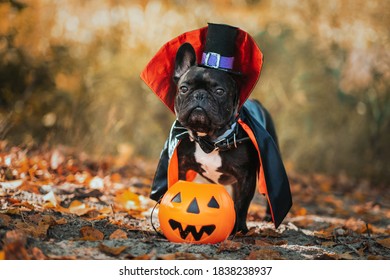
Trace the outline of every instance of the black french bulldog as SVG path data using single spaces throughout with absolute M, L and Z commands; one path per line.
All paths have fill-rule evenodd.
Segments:
M 174 80 L 177 85 L 177 93 L 174 107 L 177 119 L 189 132 L 190 137 L 184 139 L 178 147 L 179 179 L 185 180 L 187 171 L 194 170 L 210 182 L 225 185 L 232 185 L 233 195 L 237 218 L 234 231 L 248 232 L 246 221 L 249 205 L 255 193 L 259 167 L 259 158 L 256 149 L 245 132 L 237 122 L 239 91 L 233 74 L 223 71 L 196 65 L 196 57 L 194 49 L 190 43 L 183 43 L 176 54 Z M 276 143 L 277 139 L 273 123 L 268 112 L 258 103 L 263 112 L 267 130 Z M 268 206 L 266 220 L 270 220 L 270 211 Z

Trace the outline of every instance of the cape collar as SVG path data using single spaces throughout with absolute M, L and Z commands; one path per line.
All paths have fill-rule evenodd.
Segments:
M 250 140 L 250 138 L 248 137 L 237 138 L 239 126 L 236 121 L 225 133 L 220 136 L 215 140 L 211 140 L 210 136 L 200 136 L 190 132 L 189 133 L 190 139 L 198 143 L 201 148 L 204 152 L 208 154 L 214 151 L 226 151 L 237 147 L 238 145 Z
M 160 49 L 147 65 L 141 74 L 141 78 L 167 107 L 174 113 L 174 101 L 177 90 L 176 86 L 172 78 L 173 76 L 175 64 L 175 57 L 178 49 L 183 43 L 188 42 L 194 47 L 196 54 L 198 64 L 201 64 L 202 56 L 204 51 L 206 38 L 208 27 L 204 27 L 199 29 L 184 33 L 163 45 Z M 235 56 L 233 69 L 241 74 L 234 77 L 237 83 L 239 90 L 239 108 L 243 105 L 253 90 L 260 76 L 263 62 L 263 55 L 261 51 L 254 40 L 249 34 L 238 28 L 235 44 Z

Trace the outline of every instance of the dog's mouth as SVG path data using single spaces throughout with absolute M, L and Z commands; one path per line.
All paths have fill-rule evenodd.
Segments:
M 208 116 L 206 112 L 203 108 L 198 106 L 199 107 L 196 107 L 192 110 L 191 111 L 188 117 L 188 121 L 194 123 L 204 123 L 208 121 Z
M 178 230 L 181 238 L 184 240 L 191 234 L 193 238 L 195 241 L 199 241 L 205 233 L 209 236 L 213 233 L 217 226 L 213 225 L 198 226 L 192 225 L 184 225 L 183 224 L 175 220 L 171 219 L 168 221 L 173 231 Z
M 210 127 L 211 123 L 211 121 L 206 111 L 206 110 L 201 107 L 198 106 L 191 110 L 191 111 L 188 115 L 186 122 L 187 125 L 192 129 L 199 132 L 207 132 Z

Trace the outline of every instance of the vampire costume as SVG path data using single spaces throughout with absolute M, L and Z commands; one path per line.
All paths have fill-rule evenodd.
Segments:
M 149 62 L 141 74 L 141 78 L 170 110 L 174 113 L 174 101 L 177 89 L 172 77 L 174 72 L 176 52 L 183 43 L 188 42 L 194 47 L 199 66 L 210 67 L 224 71 L 229 71 L 236 74 L 236 80 L 239 90 L 239 109 L 237 117 L 237 122 L 240 127 L 245 130 L 256 149 L 258 154 L 260 165 L 258 172 L 258 189 L 260 193 L 266 196 L 275 227 L 279 226 L 292 206 L 292 200 L 288 178 L 276 143 L 265 127 L 264 116 L 265 112 L 258 101 L 247 100 L 259 78 L 263 62 L 263 55 L 253 39 L 249 34 L 238 28 L 235 38 L 234 58 L 224 56 L 213 51 L 205 50 L 208 30 L 213 24 L 209 24 L 209 26 L 185 33 L 166 43 Z M 152 186 L 150 197 L 157 201 L 164 195 L 167 189 L 179 180 L 179 169 L 177 157 L 177 148 L 182 140 L 190 136 L 187 130 L 176 120 L 172 127 L 168 138 L 162 151 Z M 195 176 L 189 176 L 186 180 L 191 180 Z M 208 148 L 202 148 L 207 153 Z

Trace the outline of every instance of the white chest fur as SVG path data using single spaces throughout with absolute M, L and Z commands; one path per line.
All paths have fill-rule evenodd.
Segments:
M 197 143 L 196 142 L 195 158 L 198 163 L 201 164 L 202 169 L 205 171 L 202 175 L 216 183 L 218 183 L 218 181 L 222 173 L 217 171 L 220 166 L 221 168 L 222 162 L 222 160 L 220 156 L 218 151 L 214 151 L 208 154 L 203 151 Z

